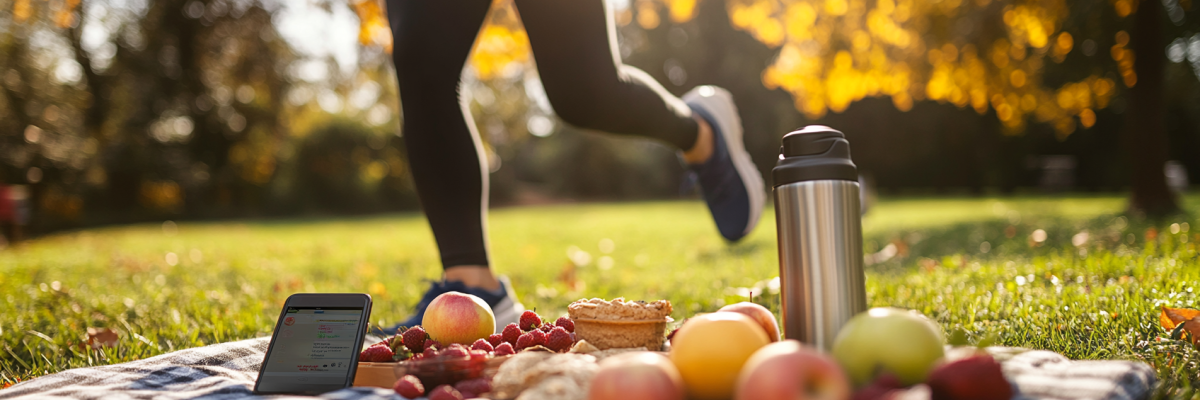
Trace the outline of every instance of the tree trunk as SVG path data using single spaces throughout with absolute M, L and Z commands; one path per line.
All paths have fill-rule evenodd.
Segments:
M 82 47 L 82 22 L 72 27 L 67 32 L 67 37 L 71 47 L 75 61 L 81 66 L 84 74 L 90 100 L 84 108 L 83 125 L 86 137 L 95 139 L 104 143 L 106 138 L 102 131 L 103 126 L 110 111 L 109 92 L 109 79 L 103 76 L 94 70 L 88 53 Z M 112 62 L 116 62 L 115 58 Z
M 1164 166 L 1168 157 L 1168 147 L 1164 121 L 1165 117 L 1163 99 L 1165 77 L 1162 33 L 1163 7 L 1159 0 L 1143 0 L 1139 4 L 1130 41 L 1136 58 L 1134 69 L 1137 78 L 1136 83 L 1129 91 L 1129 105 L 1124 136 L 1128 160 L 1132 168 L 1132 192 L 1130 202 L 1130 210 L 1152 216 L 1162 216 L 1179 210 L 1174 194 L 1169 190 L 1164 173 Z

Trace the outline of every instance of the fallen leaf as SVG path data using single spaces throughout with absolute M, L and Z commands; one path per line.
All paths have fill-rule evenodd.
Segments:
M 109 328 L 87 327 L 88 344 L 94 349 L 106 348 L 116 346 L 119 336 L 116 331 Z
M 1194 345 L 1200 344 L 1200 310 L 1176 308 L 1170 308 L 1163 306 L 1160 316 L 1160 325 L 1171 332 L 1171 338 L 1175 340 L 1183 340 L 1185 339 Z M 1183 332 L 1187 334 L 1185 338 Z
M 581 291 L 583 287 L 583 282 L 577 278 L 577 267 L 575 263 L 569 260 L 564 265 L 563 269 L 558 276 L 558 281 L 565 284 L 570 291 Z
M 1200 316 L 1200 310 L 1179 308 L 1170 308 L 1163 306 L 1161 306 L 1162 312 L 1160 315 L 1160 325 L 1165 329 L 1169 331 L 1174 329 L 1179 324 L 1197 317 Z
M 1200 341 L 1200 317 L 1197 317 L 1184 322 L 1181 325 L 1185 331 L 1189 334 L 1191 340 L 1190 340 L 1193 345 L 1197 345 Z

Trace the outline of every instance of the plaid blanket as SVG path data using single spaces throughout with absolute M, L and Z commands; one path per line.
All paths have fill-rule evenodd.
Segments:
M 74 369 L 33 379 L 0 391 L 0 399 L 21 398 L 60 398 L 171 399 L 236 399 L 257 398 L 251 392 L 270 338 L 259 338 L 183 350 L 147 359 L 106 366 Z M 992 347 L 987 350 L 1000 361 L 1007 377 L 1017 390 L 1016 400 L 1049 399 L 1083 399 L 1134 400 L 1146 398 L 1156 381 L 1154 372 L 1147 364 L 1125 361 L 1072 361 L 1054 352 L 998 347 Z M 326 399 L 401 399 L 390 390 L 369 388 L 349 388 L 321 395 Z M 285 400 L 291 396 L 276 396 Z
M 1155 371 L 1146 363 L 1114 360 L 1095 360 L 1073 361 L 1060 354 L 1051 351 L 1004 347 L 988 347 L 986 351 L 1000 362 L 1005 376 L 1016 390 L 1015 400 L 1054 399 L 1081 399 L 1138 400 L 1147 398 L 1152 390 L 1157 379 Z
M 74 369 L 33 379 L 0 391 L 0 399 L 18 398 L 135 399 L 191 399 L 196 398 L 216 400 L 258 398 L 252 391 L 270 339 L 264 337 L 182 350 L 142 360 L 105 366 Z M 319 398 L 364 400 L 383 399 L 402 399 L 392 391 L 375 388 L 350 388 L 324 394 Z M 303 398 L 295 396 L 273 396 L 280 399 Z

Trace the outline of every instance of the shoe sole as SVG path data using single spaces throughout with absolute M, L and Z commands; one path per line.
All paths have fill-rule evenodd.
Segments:
M 520 316 L 525 310 L 522 305 L 516 298 L 510 282 L 506 276 L 501 276 L 497 278 L 509 294 L 492 308 L 495 319 L 495 333 L 500 333 L 504 327 L 511 323 L 518 323 Z
M 682 99 L 687 103 L 696 104 L 709 111 L 718 126 L 716 130 L 721 133 L 734 166 L 747 191 L 750 202 L 750 213 L 747 225 L 743 233 L 743 237 L 747 235 L 756 227 L 761 215 L 765 200 L 765 185 L 761 175 L 754 164 L 745 148 L 742 138 L 743 134 L 741 121 L 736 106 L 733 102 L 731 94 L 725 89 L 713 86 L 701 86 L 687 93 Z M 710 89 L 714 90 L 710 96 L 699 93 Z

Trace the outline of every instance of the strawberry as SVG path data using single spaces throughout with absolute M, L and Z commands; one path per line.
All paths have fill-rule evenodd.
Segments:
M 504 342 L 497 346 L 493 354 L 496 356 L 500 356 L 509 355 L 515 354 L 515 350 L 511 344 L 507 342 Z
M 490 381 L 485 378 L 476 378 L 458 382 L 454 387 L 465 395 L 468 392 L 473 393 L 477 396 L 491 391 L 492 390 Z
M 394 354 L 388 346 L 379 346 L 373 345 L 360 353 L 359 360 L 361 362 L 391 362 Z
M 425 348 L 432 348 L 439 349 L 443 348 L 443 347 L 438 341 L 430 339 L 425 340 Z
M 406 348 L 403 343 L 402 334 L 398 333 L 398 334 L 391 337 L 385 340 L 388 345 L 393 351 L 393 352 L 398 354 L 402 351 L 399 350 Z
M 482 350 L 488 352 L 494 351 L 494 347 L 489 342 L 484 339 L 479 339 L 472 344 L 472 349 L 478 350 Z
M 470 355 L 467 348 L 459 344 L 452 344 L 445 349 L 438 353 L 447 357 L 465 357 Z
M 431 400 L 464 400 L 464 398 L 460 392 L 449 385 L 440 385 L 429 392 L 428 399 Z
M 421 353 L 425 348 L 425 343 L 428 336 L 422 327 L 418 326 L 415 326 L 405 331 L 402 335 L 402 340 L 406 347 L 407 347 L 414 353 Z
M 564 352 L 570 349 L 574 342 L 572 339 L 571 334 L 564 328 L 560 326 L 556 326 L 547 337 L 545 346 L 550 349 L 559 352 Z
M 570 333 L 574 333 L 574 325 L 573 321 L 569 318 L 564 316 L 557 319 L 555 323 L 556 326 L 563 327 L 566 331 Z
M 533 345 L 535 346 L 540 345 L 544 346 L 546 343 L 548 335 L 540 330 L 535 330 L 530 332 L 533 336 L 533 341 L 534 339 Z
M 531 310 L 526 310 L 521 316 L 519 320 L 520 329 L 523 331 L 529 331 L 534 328 L 538 327 L 542 324 L 542 320 L 540 316 L 535 312 Z
M 1013 396 L 1012 388 L 1002 372 L 1001 365 L 990 356 L 982 355 L 959 360 L 942 365 L 932 371 L 927 381 L 933 400 L 956 400 L 977 399 L 981 400 L 1008 399 Z
M 472 364 L 479 365 L 487 361 L 490 353 L 482 350 L 471 350 L 469 351 L 472 363 Z
M 414 356 L 410 350 L 403 346 L 400 346 L 394 353 L 393 360 L 398 361 L 409 359 Z
M 539 331 L 531 331 L 520 336 L 517 342 L 515 349 L 519 351 L 524 349 L 535 345 L 534 333 L 542 333 Z
M 504 342 L 502 334 L 493 334 L 488 336 L 486 340 L 489 344 L 493 346 L 493 348 L 500 345 L 500 343 Z
M 679 328 L 677 328 L 668 333 L 667 337 L 667 341 L 670 342 L 678 331 L 679 331 Z
M 423 385 L 418 378 L 412 375 L 406 375 L 396 381 L 393 388 L 396 393 L 408 399 L 415 399 L 423 396 L 425 391 Z
M 437 350 L 434 348 L 430 347 L 425 349 L 425 350 L 422 354 L 423 358 L 432 358 L 437 356 L 438 354 Z
M 519 337 L 523 333 L 519 326 L 515 323 L 511 323 L 506 326 L 502 332 L 503 341 L 515 346 Z

